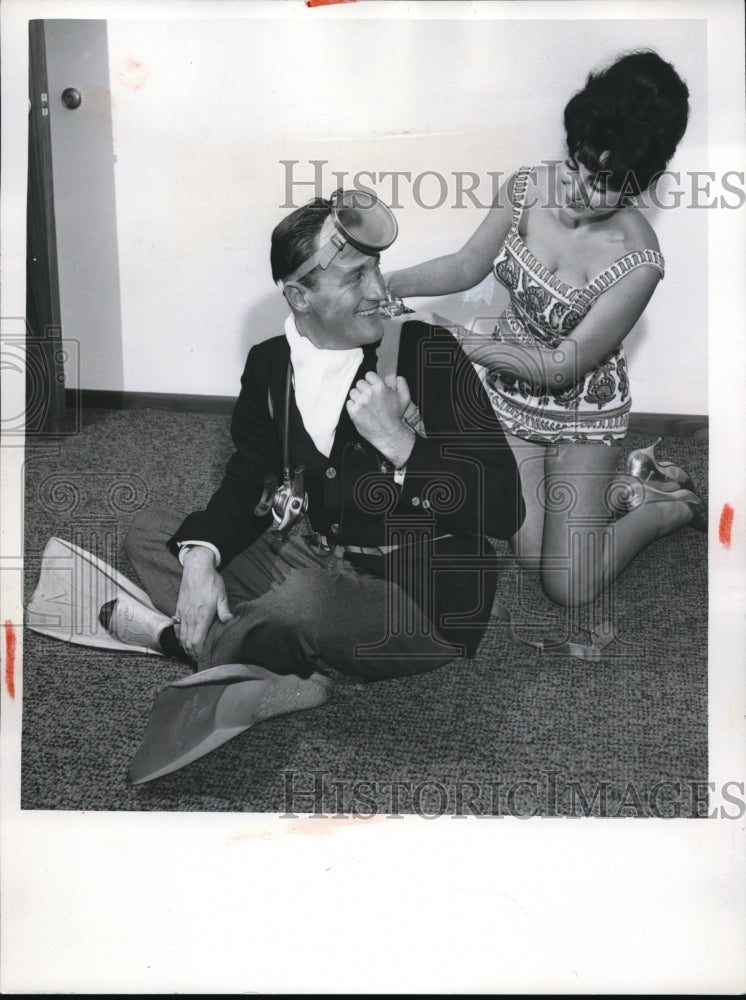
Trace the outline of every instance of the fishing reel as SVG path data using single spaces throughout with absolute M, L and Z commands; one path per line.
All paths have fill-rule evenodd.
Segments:
M 271 512 L 274 522 L 270 530 L 281 538 L 284 538 L 289 529 L 305 514 L 308 506 L 308 500 L 304 484 L 304 466 L 298 466 L 291 475 L 289 469 L 284 470 L 283 483 L 278 487 L 277 478 L 273 473 L 267 473 L 264 478 L 264 487 L 262 495 L 254 510 L 255 516 L 263 516 Z

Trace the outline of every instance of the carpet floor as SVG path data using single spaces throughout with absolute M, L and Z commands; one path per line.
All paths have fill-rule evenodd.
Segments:
M 25 630 L 23 668 L 22 808 L 54 810 L 153 810 L 267 812 L 285 814 L 391 813 L 495 815 L 700 816 L 707 812 L 700 785 L 707 780 L 707 552 L 705 535 L 687 527 L 649 545 L 620 577 L 605 607 L 570 613 L 548 603 L 533 575 L 518 571 L 505 543 L 496 543 L 505 563 L 496 594 L 529 638 L 593 628 L 611 614 L 617 637 L 598 663 L 546 653 L 513 643 L 496 615 L 474 659 L 456 661 L 429 674 L 369 684 L 337 676 L 334 699 L 315 709 L 266 720 L 180 771 L 140 786 L 127 785 L 126 770 L 138 747 L 157 691 L 190 671 L 176 660 L 74 646 Z M 120 547 L 133 513 L 148 505 L 199 509 L 216 487 L 231 449 L 227 417 L 156 410 L 126 411 L 85 410 L 77 432 L 63 438 L 28 440 L 26 456 L 25 537 L 25 601 L 29 600 L 38 579 L 42 551 L 51 535 L 67 539 L 110 563 L 138 582 Z M 686 467 L 706 499 L 707 440 L 671 437 L 665 440 L 662 456 Z M 649 438 L 629 435 L 627 448 L 649 444 Z

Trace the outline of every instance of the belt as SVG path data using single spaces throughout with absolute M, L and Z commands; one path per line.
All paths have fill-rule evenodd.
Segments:
M 314 531 L 309 541 L 325 551 L 338 557 L 342 557 L 345 554 L 357 554 L 383 556 L 399 548 L 399 546 L 363 546 L 331 544 L 326 537 Z
M 364 546 L 330 544 L 327 538 L 316 531 L 312 531 L 311 542 L 315 544 L 320 548 L 339 557 L 345 554 L 356 554 L 384 556 L 402 547 L 398 545 L 388 545 L 368 547 Z M 443 538 L 450 537 L 449 533 L 435 537 L 432 541 L 436 541 Z

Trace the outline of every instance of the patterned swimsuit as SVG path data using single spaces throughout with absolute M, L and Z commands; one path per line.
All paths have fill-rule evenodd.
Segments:
M 547 270 L 523 242 L 518 230 L 531 169 L 523 167 L 516 175 L 513 197 L 514 210 L 511 228 L 494 262 L 494 275 L 509 290 L 511 301 L 498 320 L 493 336 L 495 340 L 552 349 L 572 332 L 599 296 L 631 270 L 642 265 L 653 265 L 664 275 L 664 259 L 658 251 L 640 250 L 627 253 L 582 287 L 571 286 Z M 560 441 L 613 443 L 623 438 L 627 430 L 631 401 L 625 356 L 621 346 L 614 354 L 590 371 L 576 384 L 555 392 L 548 390 L 538 395 L 522 380 L 491 373 L 484 374 L 484 381 L 493 406 L 508 432 L 526 440 L 547 443 Z

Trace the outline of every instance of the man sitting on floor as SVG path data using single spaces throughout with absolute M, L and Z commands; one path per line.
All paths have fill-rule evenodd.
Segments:
M 272 232 L 271 271 L 290 308 L 284 332 L 251 348 L 231 425 L 235 448 L 222 482 L 205 509 L 185 516 L 174 511 L 146 510 L 133 522 L 125 548 L 159 614 L 121 599 L 102 608 L 102 622 L 119 639 L 150 646 L 194 664 L 199 673 L 170 685 L 155 704 L 146 738 L 129 772 L 132 781 L 143 781 L 183 766 L 265 717 L 323 703 L 332 689 L 326 668 L 372 680 L 417 673 L 475 653 L 491 613 L 496 581 L 496 556 L 486 536 L 508 538 L 520 527 L 524 509 L 514 460 L 478 376 L 448 329 L 417 321 L 384 323 L 379 308 L 387 296 L 379 266 L 379 251 L 392 243 L 397 227 L 387 207 L 361 192 L 337 192 L 331 201 L 317 199 L 286 217 Z

